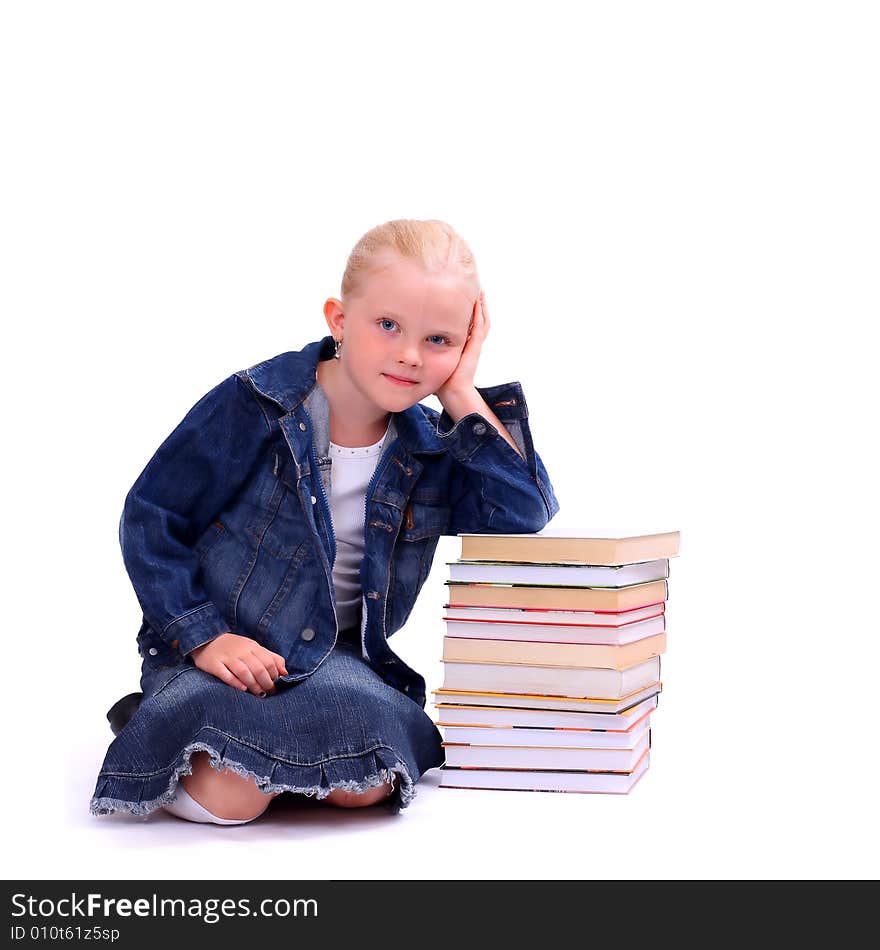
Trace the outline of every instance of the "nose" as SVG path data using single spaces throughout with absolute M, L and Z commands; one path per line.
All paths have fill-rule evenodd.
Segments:
M 401 344 L 398 356 L 398 362 L 406 364 L 415 367 L 421 365 L 421 361 L 418 342 L 413 340 L 404 340 Z

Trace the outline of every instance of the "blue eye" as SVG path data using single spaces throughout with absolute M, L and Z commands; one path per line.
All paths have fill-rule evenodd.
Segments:
M 382 329 L 391 330 L 396 326 L 396 322 L 390 318 L 379 318 L 378 323 Z M 437 341 L 437 345 L 444 345 L 450 342 L 446 337 L 438 334 L 433 334 L 426 339 Z

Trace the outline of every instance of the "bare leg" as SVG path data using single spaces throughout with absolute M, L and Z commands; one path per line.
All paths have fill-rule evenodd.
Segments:
M 358 793 L 335 789 L 322 801 L 340 807 L 349 808 L 369 806 L 389 797 L 393 789 L 393 783 L 387 782 L 382 785 L 368 790 L 362 793 Z
M 209 754 L 203 750 L 192 755 L 192 775 L 181 776 L 180 782 L 191 797 L 218 818 L 249 819 L 262 814 L 277 793 L 263 793 L 250 778 L 245 778 L 227 769 L 219 772 L 210 765 Z

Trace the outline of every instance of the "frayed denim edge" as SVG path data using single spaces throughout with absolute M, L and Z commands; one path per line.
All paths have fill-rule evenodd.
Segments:
M 197 751 L 208 751 L 211 765 L 218 771 L 227 769 L 245 778 L 253 778 L 258 788 L 265 793 L 286 791 L 320 799 L 326 798 L 334 789 L 360 793 L 388 782 L 392 782 L 396 773 L 402 780 L 395 784 L 387 801 L 400 808 L 407 807 L 416 794 L 415 786 L 404 764 L 400 761 L 397 768 L 383 769 L 359 782 L 352 780 L 331 783 L 326 789 L 319 786 L 300 787 L 282 783 L 273 783 L 234 761 L 222 758 L 214 748 L 203 742 L 187 744 L 183 751 L 184 760 L 180 766 L 174 769 L 166 792 L 149 801 L 136 803 L 104 797 L 90 800 L 90 810 L 91 815 L 99 816 L 111 814 L 117 811 L 123 811 L 142 818 L 160 807 L 173 802 L 176 796 L 176 789 L 180 776 L 192 774 L 191 757 Z

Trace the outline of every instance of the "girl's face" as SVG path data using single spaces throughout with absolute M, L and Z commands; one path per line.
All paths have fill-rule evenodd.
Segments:
M 344 309 L 337 307 L 332 315 L 325 309 L 330 326 L 343 341 L 340 363 L 352 384 L 365 398 L 385 411 L 402 411 L 439 389 L 457 367 L 471 325 L 475 296 L 462 275 L 455 270 L 431 275 L 419 264 L 388 253 L 383 260 L 383 266 L 370 273 L 357 296 L 347 301 Z

